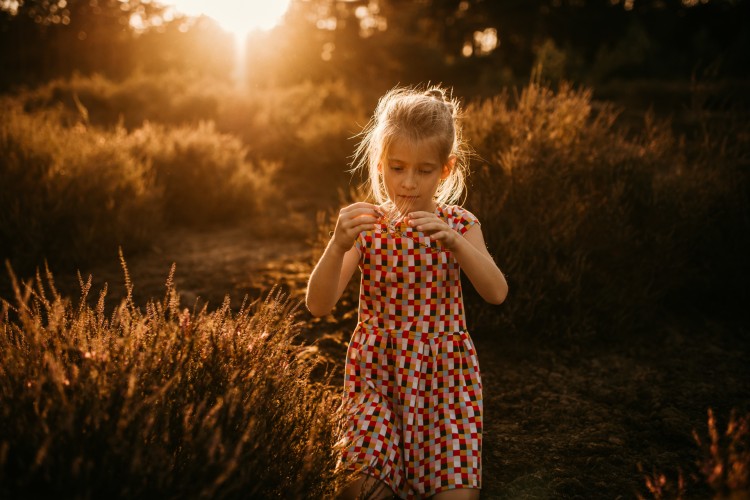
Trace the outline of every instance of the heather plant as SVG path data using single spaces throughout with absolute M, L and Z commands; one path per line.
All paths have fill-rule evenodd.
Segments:
M 750 493 L 750 415 L 738 415 L 737 410 L 732 410 L 724 430 L 721 430 L 714 412 L 710 407 L 707 411 L 707 435 L 703 435 L 694 430 L 693 435 L 698 452 L 698 457 L 693 472 L 686 473 L 680 470 L 675 479 L 663 472 L 655 471 L 644 476 L 645 487 L 648 492 L 648 498 L 661 499 L 675 499 L 705 497 L 718 499 L 737 498 L 747 498 Z M 639 494 L 638 499 L 647 498 Z
M 3 302 L 0 323 L 0 496 L 7 498 L 49 496 L 109 498 L 158 497 L 261 498 L 321 498 L 333 492 L 340 473 L 336 471 L 334 447 L 339 431 L 338 397 L 324 384 L 312 384 L 309 375 L 315 363 L 315 347 L 301 345 L 295 340 L 299 330 L 295 304 L 273 290 L 264 300 L 244 301 L 238 312 L 231 312 L 228 298 L 217 311 L 183 309 L 173 283 L 174 265 L 162 300 L 152 299 L 142 309 L 132 299 L 133 285 L 124 266 L 127 297 L 108 314 L 105 307 L 106 285 L 91 306 L 91 279 L 80 279 L 81 296 L 76 302 L 57 293 L 51 273 L 27 283 L 14 282 L 14 300 Z
M 149 240 L 160 225 L 161 205 L 149 164 L 133 156 L 125 145 L 125 136 L 120 132 L 105 132 L 88 128 L 83 123 L 70 127 L 60 126 L 60 114 L 54 110 L 31 114 L 23 112 L 16 101 L 4 97 L 0 103 L 0 234 L 2 258 L 15 258 L 18 264 L 35 264 L 45 257 L 51 261 L 74 260 L 84 257 L 95 257 L 115 251 L 119 242 L 126 242 L 131 248 L 138 248 Z
M 156 75 L 134 74 L 117 83 L 100 75 L 85 76 L 75 75 L 67 79 L 56 79 L 36 88 L 18 93 L 17 97 L 27 112 L 59 108 L 68 121 L 77 122 L 82 105 L 86 110 L 90 124 L 103 128 L 122 126 L 128 130 L 139 128 L 146 122 L 172 126 L 214 121 L 219 131 L 237 136 L 255 151 L 261 151 L 268 157 L 282 156 L 287 150 L 291 138 L 307 142 L 332 135 L 350 135 L 355 127 L 354 122 L 367 119 L 363 113 L 362 97 L 339 80 L 324 84 L 302 83 L 285 87 L 273 86 L 249 89 L 243 89 L 225 82 L 178 72 Z
M 147 121 L 169 125 L 178 125 L 216 119 L 220 100 L 231 90 L 227 83 L 178 72 L 169 72 L 157 75 L 136 73 L 118 82 L 97 74 L 86 76 L 75 74 L 69 78 L 52 80 L 44 85 L 18 93 L 18 97 L 24 104 L 24 110 L 31 111 L 60 107 L 68 120 L 77 121 L 81 104 L 87 111 L 90 124 L 103 128 L 122 126 L 129 130 L 140 127 Z
M 701 475 L 718 498 L 730 498 L 750 495 L 750 415 L 738 415 L 734 409 L 731 413 L 725 429 L 721 432 L 714 412 L 709 407 L 707 420 L 708 438 L 702 437 L 694 430 L 694 438 L 702 453 L 698 463 Z
M 130 132 L 121 127 L 107 130 L 90 125 L 84 105 L 76 122 L 58 108 L 24 112 L 18 99 L 4 98 L 0 104 L 3 110 L 0 127 L 0 238 L 4 242 L 0 256 L 11 259 L 18 268 L 28 268 L 45 259 L 52 263 L 63 262 L 79 263 L 114 254 L 120 244 L 133 251 L 146 247 L 167 224 L 196 226 L 252 220 L 256 212 L 275 197 L 272 179 L 278 163 L 261 159 L 249 161 L 246 147 L 234 136 L 218 132 L 211 122 L 171 127 L 147 123 Z
M 272 86 L 243 89 L 224 82 L 182 73 L 173 72 L 159 75 L 134 74 L 119 83 L 98 75 L 84 77 L 77 74 L 68 79 L 57 79 L 37 88 L 19 93 L 17 97 L 27 111 L 58 109 L 65 123 L 77 123 L 84 109 L 89 124 L 106 129 L 124 127 L 128 132 L 141 128 L 147 123 L 169 129 L 199 127 L 201 122 L 214 122 L 214 132 L 237 137 L 245 147 L 248 160 L 258 164 L 268 161 L 277 164 L 284 174 L 275 179 L 288 191 L 298 195 L 311 188 L 331 183 L 342 185 L 345 179 L 342 174 L 353 146 L 349 139 L 366 120 L 361 93 L 352 90 L 340 80 L 318 85 L 308 82 L 282 87 Z
M 746 161 L 749 155 L 746 124 L 733 131 L 734 143 L 712 130 L 699 137 L 674 136 L 669 123 L 647 115 L 642 130 L 634 132 L 617 127 L 618 112 L 610 105 L 591 102 L 591 90 L 574 88 L 563 82 L 556 91 L 534 79 L 513 98 L 508 92 L 466 106 L 465 135 L 483 162 L 478 162 L 468 202 L 488 228 L 488 245 L 509 277 L 511 293 L 500 314 L 483 314 L 481 322 L 528 335 L 578 336 L 647 330 L 649 322 L 670 303 L 698 303 L 698 289 L 705 304 L 705 294 L 737 300 L 744 296 L 738 274 L 748 270 L 743 255 L 750 251 L 748 212 Z
M 246 160 L 247 150 L 235 136 L 218 132 L 212 122 L 203 122 L 194 126 L 166 127 L 147 123 L 129 135 L 128 148 L 134 156 L 150 165 L 160 194 L 164 212 L 168 221 L 186 225 L 203 225 L 252 220 L 259 209 L 267 205 L 274 195 L 272 179 L 277 164 L 263 160 L 253 163 Z

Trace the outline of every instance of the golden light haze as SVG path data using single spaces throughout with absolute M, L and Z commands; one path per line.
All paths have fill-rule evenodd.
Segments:
M 175 10 L 187 15 L 194 16 L 204 15 L 213 19 L 224 29 L 241 38 L 253 30 L 265 30 L 270 29 L 277 25 L 289 7 L 290 0 L 214 0 L 210 1 L 202 0 L 172 0 L 164 3 L 167 5 L 174 6 Z

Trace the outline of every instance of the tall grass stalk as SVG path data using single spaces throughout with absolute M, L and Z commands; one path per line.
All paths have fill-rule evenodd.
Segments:
M 693 435 L 698 451 L 697 468 L 695 472 L 688 474 L 679 471 L 676 480 L 672 480 L 666 473 L 654 471 L 644 477 L 645 486 L 649 496 L 645 497 L 639 494 L 637 498 L 670 499 L 705 498 L 724 499 L 746 499 L 750 497 L 750 414 L 740 415 L 733 409 L 723 432 L 720 428 L 714 412 L 710 407 L 707 411 L 707 436 L 693 430 Z
M 274 290 L 263 301 L 244 301 L 238 313 L 231 313 L 228 298 L 217 311 L 181 309 L 179 296 L 173 285 L 174 266 L 168 278 L 165 296 L 140 308 L 132 300 L 132 286 L 125 267 L 128 296 L 109 314 L 105 312 L 106 286 L 90 304 L 92 279 L 80 279 L 81 295 L 75 302 L 58 294 L 50 271 L 28 283 L 19 283 L 12 274 L 15 299 L 1 303 L 0 327 L 0 498 L 47 496 L 117 498 L 150 497 L 219 498 L 320 497 L 330 494 L 337 481 L 334 447 L 340 426 L 339 399 L 323 384 L 311 384 L 309 375 L 314 363 L 314 347 L 297 345 L 296 305 Z

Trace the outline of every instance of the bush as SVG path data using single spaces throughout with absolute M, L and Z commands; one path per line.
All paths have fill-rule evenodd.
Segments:
M 285 87 L 266 87 L 243 90 L 223 82 L 174 72 L 161 75 L 136 74 L 118 83 L 96 75 L 89 77 L 74 76 L 69 79 L 58 79 L 32 90 L 21 93 L 17 97 L 28 112 L 58 109 L 67 125 L 78 122 L 83 111 L 89 124 L 106 129 L 122 127 L 131 132 L 149 123 L 171 128 L 196 128 L 203 122 L 215 122 L 214 132 L 237 137 L 247 149 L 248 160 L 256 164 L 269 161 L 279 166 L 279 175 L 274 179 L 280 187 L 297 195 L 314 198 L 322 194 L 324 190 L 309 192 L 320 187 L 330 192 L 330 185 L 341 186 L 346 182 L 344 172 L 355 144 L 349 140 L 367 120 L 360 92 L 352 90 L 341 81 L 318 84 L 307 82 Z
M 82 295 L 77 304 L 57 294 L 51 275 L 27 285 L 15 285 L 15 304 L 4 302 L 0 319 L 0 446 L 0 496 L 6 498 L 62 496 L 71 498 L 196 497 L 224 498 L 319 497 L 330 495 L 340 475 L 335 469 L 336 454 L 333 447 L 341 427 L 338 400 L 325 386 L 312 384 L 308 378 L 314 363 L 314 347 L 294 344 L 299 329 L 294 305 L 273 291 L 264 302 L 245 303 L 235 315 L 230 311 L 228 298 L 219 310 L 180 311 L 179 296 L 172 286 L 173 266 L 163 301 L 150 300 L 143 311 L 132 302 L 132 287 L 125 267 L 127 298 L 109 314 L 105 313 L 106 286 L 93 308 L 87 304 L 92 281 L 81 282 Z
M 276 185 L 288 195 L 300 198 L 315 199 L 335 191 L 347 182 L 346 172 L 355 143 L 350 139 L 367 120 L 361 95 L 351 90 L 339 80 L 330 83 L 316 85 L 309 82 L 289 87 L 258 89 L 248 93 L 237 93 L 222 101 L 217 129 L 237 134 L 251 150 L 251 155 L 258 154 L 280 162 Z
M 261 159 L 251 163 L 246 149 L 236 137 L 218 132 L 211 123 L 169 128 L 148 123 L 130 133 L 121 127 L 105 130 L 90 126 L 83 117 L 75 124 L 58 108 L 24 114 L 17 99 L 5 98 L 0 103 L 3 110 L 0 127 L 0 236 L 4 243 L 0 257 L 10 258 L 18 268 L 27 269 L 46 259 L 51 263 L 78 263 L 113 255 L 118 246 L 124 245 L 131 251 L 145 248 L 168 223 L 196 226 L 252 220 L 257 212 L 276 196 L 272 180 L 278 164 Z
M 589 90 L 577 90 L 564 83 L 556 91 L 533 81 L 512 101 L 507 93 L 466 106 L 465 134 L 483 160 L 469 193 L 469 205 L 480 215 L 489 247 L 508 276 L 512 293 L 500 316 L 482 317 L 481 322 L 530 335 L 569 335 L 633 333 L 645 327 L 670 303 L 682 308 L 706 303 L 707 295 L 722 301 L 735 297 L 738 305 L 745 296 L 738 274 L 747 276 L 746 256 L 750 250 L 747 191 L 749 178 L 742 166 L 748 155 L 748 141 L 731 144 L 714 133 L 689 141 L 674 136 L 668 122 L 660 122 L 647 115 L 642 133 L 631 134 L 616 127 L 617 112 L 607 104 L 594 109 Z M 747 137 L 747 128 L 734 131 L 733 137 Z
M 151 166 L 156 184 L 159 188 L 167 221 L 187 225 L 204 226 L 208 224 L 224 223 L 255 219 L 258 211 L 275 195 L 271 178 L 276 168 L 275 164 L 261 160 L 259 168 L 246 160 L 247 150 L 236 137 L 217 132 L 213 123 L 200 123 L 196 126 L 185 126 L 168 129 L 163 126 L 147 124 L 130 134 L 128 146 L 133 155 Z
M 118 83 L 100 75 L 85 76 L 75 75 L 68 79 L 57 79 L 31 90 L 19 94 L 19 98 L 24 102 L 24 109 L 30 112 L 58 107 L 62 107 L 68 120 L 77 121 L 81 106 L 86 109 L 90 124 L 102 128 L 111 128 L 122 126 L 129 130 L 140 127 L 147 121 L 171 125 L 194 124 L 200 121 L 216 120 L 219 101 L 230 89 L 227 83 L 176 72 L 172 72 L 159 75 L 135 74 Z
M 153 175 L 147 162 L 135 158 L 125 145 L 126 138 L 122 132 L 110 133 L 89 129 L 82 125 L 68 128 L 59 124 L 60 115 L 54 111 L 30 115 L 22 112 L 17 103 L 5 98 L 0 103 L 2 114 L 0 123 L 0 238 L 3 242 L 2 257 L 15 259 L 18 264 L 35 265 L 44 257 L 51 261 L 74 260 L 112 254 L 121 242 L 136 248 L 144 245 L 160 226 L 161 206 Z
M 644 477 L 648 497 L 656 500 L 676 498 L 712 498 L 716 499 L 747 498 L 750 493 L 750 415 L 740 415 L 734 408 L 731 412 L 725 430 L 720 432 L 714 411 L 709 407 L 707 420 L 708 436 L 702 436 L 693 429 L 693 435 L 698 451 L 698 458 L 694 466 L 687 469 L 698 469 L 686 474 L 684 470 L 679 470 L 674 480 L 666 474 L 655 470 Z M 638 494 L 639 499 L 648 498 Z M 643 473 L 643 466 L 639 464 L 639 468 Z

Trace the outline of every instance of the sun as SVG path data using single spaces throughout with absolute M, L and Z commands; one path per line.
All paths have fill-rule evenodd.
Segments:
M 174 6 L 177 11 L 190 16 L 197 16 L 204 15 L 213 19 L 225 30 L 233 34 L 238 38 L 243 38 L 249 33 L 256 30 L 268 30 L 278 24 L 289 7 L 290 0 L 167 0 L 163 3 Z

